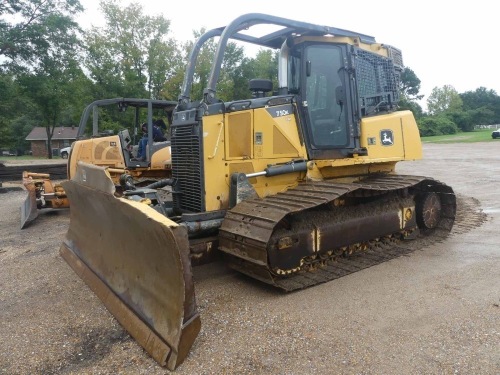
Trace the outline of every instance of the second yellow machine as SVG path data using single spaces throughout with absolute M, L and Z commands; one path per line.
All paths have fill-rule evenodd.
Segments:
M 200 319 L 196 306 L 191 267 L 219 253 L 231 268 L 288 292 L 325 282 L 400 255 L 396 242 L 450 230 L 455 219 L 456 203 L 452 188 L 430 177 L 400 175 L 395 172 L 397 162 L 422 158 L 422 151 L 418 128 L 411 111 L 397 111 L 399 76 L 403 68 L 401 52 L 396 48 L 376 42 L 373 36 L 261 14 L 247 14 L 236 19 L 226 27 L 207 32 L 194 45 L 186 71 L 181 95 L 173 112 L 169 158 L 157 182 L 142 188 L 135 184 L 133 174 L 123 173 L 119 184 L 107 168 L 79 162 L 71 180 L 63 184 L 71 203 L 70 227 L 60 253 L 103 301 L 107 307 L 141 345 L 161 364 L 173 370 L 185 358 L 200 329 Z M 251 93 L 247 99 L 224 102 L 218 99 L 216 89 L 223 63 L 225 49 L 230 38 L 279 50 L 277 88 L 267 79 L 250 80 Z M 213 59 L 210 77 L 202 101 L 189 98 L 198 54 L 205 41 L 219 36 L 218 47 Z M 279 30 L 258 38 L 240 32 L 256 24 L 279 25 Z M 80 140 L 74 145 L 75 150 L 91 140 Z M 110 145 L 123 153 L 121 144 Z

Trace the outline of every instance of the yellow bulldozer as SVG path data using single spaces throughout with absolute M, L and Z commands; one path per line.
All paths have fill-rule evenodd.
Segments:
M 98 137 L 76 141 L 70 155 L 70 180 L 62 183 L 71 203 L 70 227 L 60 249 L 61 255 L 98 296 L 113 315 L 159 364 L 173 370 L 185 359 L 201 327 L 195 296 L 192 267 L 220 256 L 229 267 L 284 291 L 298 290 L 331 280 L 401 255 L 400 243 L 451 231 L 455 219 L 456 201 L 452 188 L 430 177 L 396 174 L 396 164 L 401 161 L 421 159 L 422 151 L 418 128 L 411 111 L 398 111 L 398 85 L 403 66 L 401 51 L 391 46 L 377 43 L 373 37 L 355 32 L 262 14 L 246 14 L 237 18 L 225 27 L 208 31 L 194 44 L 187 66 L 180 96 L 173 109 L 168 157 L 156 158 L 153 141 L 148 160 L 136 168 L 125 161 L 122 167 L 97 165 L 77 152 L 108 152 L 126 160 L 128 139 L 123 133 L 113 137 Z M 278 88 L 270 80 L 256 78 L 250 81 L 248 99 L 224 101 L 217 98 L 217 84 L 229 39 L 278 50 Z M 208 82 L 202 100 L 191 100 L 190 93 L 198 54 L 205 41 L 219 36 Z M 257 38 L 241 31 L 260 24 L 275 25 L 277 30 Z M 154 171 L 154 180 L 144 185 L 136 171 Z M 155 160 L 161 160 L 161 167 L 155 169 Z
M 165 118 L 168 122 L 177 103 L 175 101 L 132 98 L 113 98 L 94 101 L 85 108 L 80 119 L 77 135 L 77 140 L 87 140 L 83 142 L 75 142 L 70 149 L 70 158 L 67 165 L 67 175 L 69 180 L 75 173 L 77 162 L 80 161 L 107 168 L 116 184 L 120 184 L 119 177 L 125 174 L 132 177 L 140 187 L 156 181 L 165 174 L 165 170 L 170 168 L 170 145 L 169 141 L 157 142 L 152 142 L 154 121 L 162 120 L 166 128 Z M 21 207 L 21 229 L 27 227 L 32 221 L 36 219 L 41 211 L 51 210 L 66 209 L 71 206 L 65 191 L 60 182 L 53 182 L 49 173 L 36 173 L 29 171 L 24 171 L 22 177 L 24 186 L 28 194 Z M 144 160 L 137 158 L 140 128 L 143 123 L 147 124 L 148 129 L 147 136 L 149 144 L 155 145 L 150 149 L 146 146 L 147 152 Z M 110 123 L 119 124 L 121 130 L 115 135 L 113 129 L 106 129 Z

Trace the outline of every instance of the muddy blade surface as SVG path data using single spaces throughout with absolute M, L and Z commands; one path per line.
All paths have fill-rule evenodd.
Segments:
M 34 220 L 38 217 L 38 210 L 36 200 L 36 195 L 35 186 L 32 184 L 25 184 L 26 189 L 28 193 L 20 209 L 21 211 L 21 229 L 23 229 L 27 226 Z
M 70 227 L 60 250 L 62 256 L 102 301 L 119 322 L 156 361 L 172 370 L 182 363 L 200 330 L 200 320 L 196 307 L 189 255 L 188 239 L 185 229 L 143 204 L 115 197 L 113 183 L 104 169 L 86 164 L 80 164 L 75 179 L 62 183 L 71 203 Z

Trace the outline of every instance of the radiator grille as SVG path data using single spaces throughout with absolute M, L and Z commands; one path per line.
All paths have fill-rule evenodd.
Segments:
M 182 212 L 200 212 L 204 211 L 203 189 L 203 179 L 201 134 L 200 125 L 196 123 L 192 124 L 172 125 L 171 149 L 172 153 L 172 171 L 173 177 L 176 181 L 173 190 L 173 197 L 174 207 Z

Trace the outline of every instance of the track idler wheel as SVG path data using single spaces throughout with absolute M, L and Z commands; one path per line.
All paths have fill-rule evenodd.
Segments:
M 416 212 L 417 216 L 416 218 L 418 226 L 422 230 L 426 230 L 433 229 L 437 227 L 441 218 L 442 207 L 441 202 L 439 195 L 433 192 L 429 192 L 431 193 L 426 193 L 418 199 L 416 207 Z

